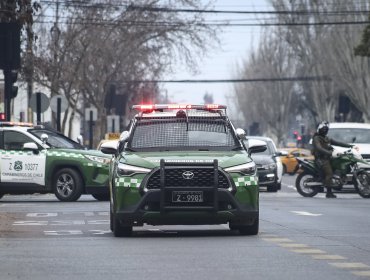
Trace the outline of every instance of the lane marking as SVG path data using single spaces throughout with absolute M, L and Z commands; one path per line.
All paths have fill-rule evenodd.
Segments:
M 278 243 L 279 246 L 287 248 L 306 248 L 309 246 L 305 244 L 291 243 Z
M 351 273 L 357 276 L 369 276 L 370 278 L 370 271 L 351 271 Z
M 346 262 L 342 262 L 340 263 L 328 263 L 331 265 L 338 268 L 348 268 L 352 269 L 357 268 L 370 268 L 370 266 L 367 265 L 362 263 L 352 263 Z
M 110 223 L 110 221 L 108 220 L 66 220 L 38 221 L 28 220 L 30 221 L 17 221 L 13 222 L 13 225 L 16 226 L 24 225 L 27 226 L 48 226 L 46 225 L 55 226 L 78 225 L 106 225 Z
M 81 230 L 63 230 L 59 231 L 44 231 L 45 236 L 46 235 L 53 236 L 58 236 L 75 235 L 81 235 L 83 234 Z
M 263 240 L 271 242 L 279 242 L 283 243 L 288 242 L 293 242 L 293 241 L 287 238 L 272 237 L 270 238 L 262 238 Z
M 322 250 L 318 249 L 291 249 L 293 250 L 289 250 L 296 253 L 309 254 L 326 254 L 326 252 Z
M 305 216 L 320 216 L 323 214 L 316 214 L 304 211 L 289 211 L 291 212 L 298 215 Z
M 342 256 L 338 255 L 329 255 L 323 254 L 325 255 L 312 255 L 312 258 L 320 260 L 345 260 L 346 258 Z

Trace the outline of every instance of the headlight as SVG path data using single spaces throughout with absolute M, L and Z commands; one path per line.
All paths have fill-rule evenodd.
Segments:
M 92 161 L 103 164 L 109 164 L 111 160 L 110 158 L 96 156 L 90 155 L 84 155 L 86 158 Z
M 261 166 L 261 168 L 265 169 L 266 170 L 274 170 L 276 168 L 276 164 L 274 163 L 269 163 L 271 164 L 266 164 Z
M 137 173 L 147 173 L 151 171 L 150 169 L 139 167 L 134 166 L 121 163 L 120 162 L 117 166 L 117 172 L 118 174 L 124 176 L 128 176 Z
M 225 169 L 226 172 L 237 172 L 242 173 L 246 175 L 251 175 L 255 174 L 256 170 L 256 165 L 253 161 L 248 163 L 236 166 L 230 167 Z

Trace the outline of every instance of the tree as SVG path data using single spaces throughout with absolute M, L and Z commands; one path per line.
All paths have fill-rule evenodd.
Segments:
M 38 42 L 36 57 L 37 78 L 38 82 L 58 93 L 66 96 L 70 104 L 69 112 L 65 116 L 63 131 L 67 128 L 66 122 L 74 115 L 84 116 L 84 107 L 93 106 L 98 109 L 99 119 L 95 126 L 96 141 L 101 139 L 106 131 L 105 127 L 106 111 L 102 105 L 112 83 L 117 86 L 117 91 L 127 95 L 128 102 L 136 101 L 136 95 L 148 87 L 141 81 L 159 79 L 164 73 L 173 71 L 174 61 L 180 59 L 191 68 L 196 64 L 196 60 L 208 47 L 217 42 L 216 28 L 201 24 L 204 20 L 200 14 L 185 17 L 178 12 L 160 12 L 147 9 L 131 9 L 125 5 L 114 5 L 117 1 L 105 1 L 103 5 L 98 0 L 96 4 L 77 5 L 65 6 L 64 22 L 60 22 L 57 44 L 54 38 L 48 33 L 42 33 L 43 39 Z M 177 7 L 185 7 L 202 8 L 199 0 L 169 1 L 156 1 L 142 0 L 135 1 L 135 5 L 146 7 Z M 158 88 L 154 92 L 153 98 L 158 98 Z

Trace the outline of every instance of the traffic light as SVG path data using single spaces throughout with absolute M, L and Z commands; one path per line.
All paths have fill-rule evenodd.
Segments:
M 12 89 L 10 96 L 11 99 L 16 97 L 18 93 L 18 86 L 14 86 L 13 84 Z
M 10 91 L 6 92 L 7 96 L 8 99 L 12 99 L 16 97 L 18 93 L 18 86 L 14 86 L 13 84 L 17 81 L 18 76 L 18 72 L 13 70 L 13 71 L 10 72 L 10 81 L 12 86 Z

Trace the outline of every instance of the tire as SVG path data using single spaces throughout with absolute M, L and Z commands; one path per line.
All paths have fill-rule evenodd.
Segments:
M 113 232 L 115 237 L 128 237 L 132 235 L 132 226 L 125 225 L 125 226 L 121 224 L 121 221 L 113 214 L 111 214 L 111 218 L 113 223 Z
M 304 197 L 314 197 L 319 191 L 319 187 L 310 187 L 306 186 L 306 183 L 311 182 L 316 182 L 316 180 L 314 180 L 314 176 L 312 174 L 305 172 L 303 172 L 299 174 L 296 179 L 295 186 L 298 193 Z
M 53 187 L 55 196 L 61 201 L 66 202 L 70 202 L 78 200 L 82 194 L 83 188 L 83 181 L 79 173 L 75 170 L 71 168 L 63 168 L 58 170 L 53 177 L 55 178 L 53 182 Z
M 238 230 L 241 236 L 242 235 L 257 235 L 259 231 L 259 217 L 257 216 L 252 225 L 229 225 L 230 230 Z
M 110 211 L 110 229 L 113 233 L 114 229 L 113 222 L 114 224 L 113 214 L 111 210 Z
M 109 201 L 110 199 L 109 194 L 92 194 L 92 195 L 96 200 L 101 201 Z
M 363 170 L 362 170 L 358 172 L 354 178 L 354 187 L 360 196 L 364 198 L 370 198 L 370 174 L 367 172 Z
M 277 192 L 279 189 L 279 185 L 281 184 L 276 183 L 278 184 L 270 185 L 272 186 L 267 186 L 267 192 Z

